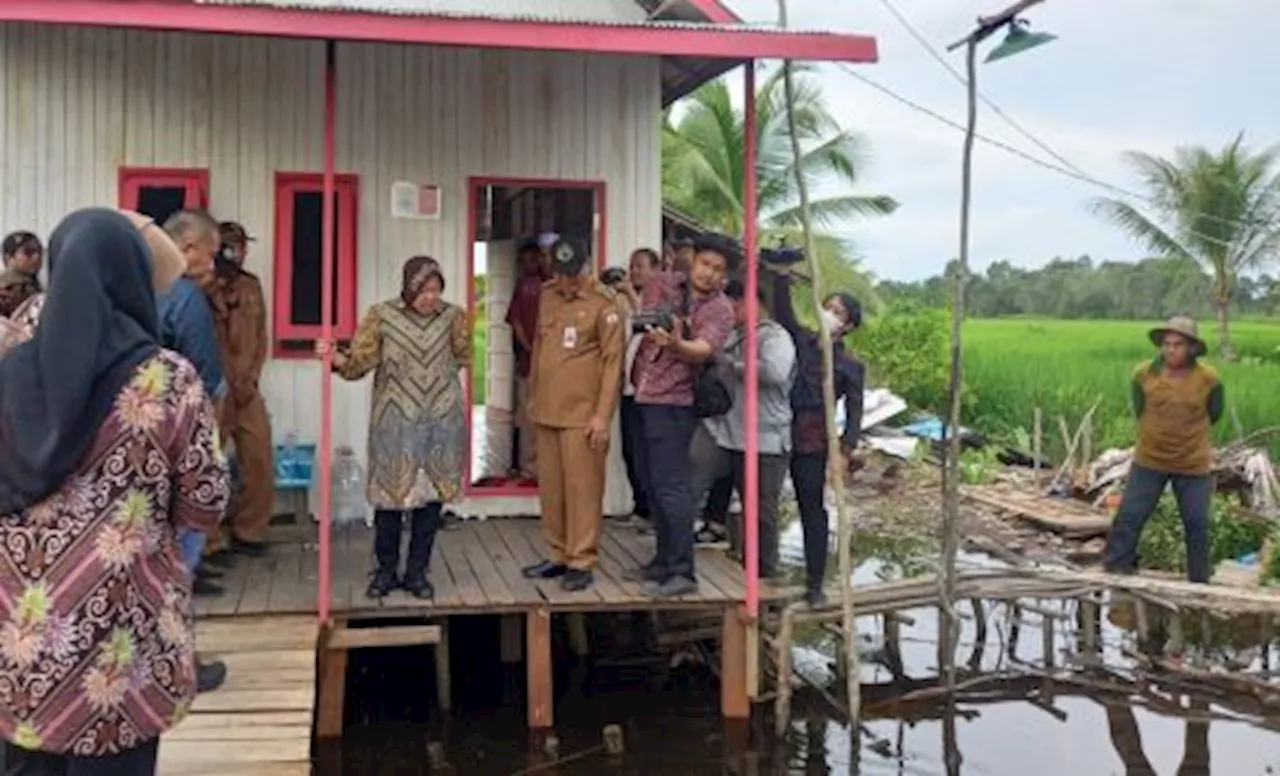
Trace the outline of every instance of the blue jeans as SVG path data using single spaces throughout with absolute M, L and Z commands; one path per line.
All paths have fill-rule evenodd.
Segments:
M 649 496 L 657 547 L 651 566 L 664 579 L 680 576 L 696 581 L 694 567 L 694 522 L 697 508 L 692 487 L 692 465 L 690 445 L 699 421 L 692 407 L 665 405 L 638 404 L 649 472 Z
M 1183 524 L 1187 549 L 1187 571 L 1190 582 L 1208 583 L 1212 572 L 1210 553 L 1211 501 L 1216 486 L 1213 475 L 1181 475 L 1150 469 L 1134 464 L 1131 469 L 1120 506 L 1114 519 L 1107 543 L 1106 567 L 1109 571 L 1132 572 L 1138 568 L 1137 547 L 1142 530 L 1155 510 L 1167 484 L 1171 484 Z
M 184 563 L 189 571 L 193 573 L 199 565 L 207 539 L 205 533 L 192 529 L 181 529 L 178 536 Z

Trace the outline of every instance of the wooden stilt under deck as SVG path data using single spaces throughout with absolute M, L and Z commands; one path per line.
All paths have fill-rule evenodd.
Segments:
M 284 617 L 248 617 L 198 622 L 196 644 L 203 658 L 224 660 L 229 671 L 225 684 L 217 690 L 197 696 L 189 716 L 162 737 L 157 773 L 165 776 L 309 776 L 312 722 L 315 701 L 318 624 L 313 614 Z
M 565 592 L 556 580 L 527 580 L 520 569 L 542 557 L 544 549 L 536 520 L 505 519 L 467 522 L 440 534 L 429 575 L 437 593 L 433 601 L 418 600 L 398 591 L 378 602 L 365 597 L 372 535 L 362 527 L 335 532 L 333 537 L 332 626 L 321 637 L 316 735 L 324 739 L 341 735 L 348 654 L 351 649 L 419 644 L 434 644 L 440 708 L 451 707 L 449 619 L 477 615 L 502 615 L 502 658 L 510 662 L 526 660 L 529 727 L 539 729 L 554 725 L 552 616 L 565 614 L 571 645 L 580 653 L 589 645 L 585 616 L 592 613 L 668 611 L 722 619 L 709 629 L 708 637 L 722 635 L 726 647 L 722 667 L 725 688 L 722 697 L 725 715 L 740 719 L 749 713 L 750 631 L 742 609 L 745 593 L 742 568 L 717 550 L 698 550 L 697 564 L 699 588 L 694 594 L 675 599 L 655 599 L 645 594 L 642 584 L 628 580 L 624 572 L 651 559 L 654 539 L 608 521 L 602 533 L 595 586 L 583 592 Z M 197 601 L 201 616 L 254 618 L 309 614 L 313 625 L 316 587 L 315 526 L 280 526 L 272 532 L 270 553 L 262 559 L 243 559 L 223 577 L 227 595 Z
M 750 703 L 747 680 L 748 646 L 748 626 L 744 612 L 737 605 L 724 608 L 720 658 L 721 700 L 722 716 L 733 719 L 745 719 L 750 717 Z
M 534 729 L 553 727 L 554 686 L 551 647 L 551 622 L 550 611 L 546 609 L 537 609 L 526 614 L 527 677 L 528 707 L 528 726 Z

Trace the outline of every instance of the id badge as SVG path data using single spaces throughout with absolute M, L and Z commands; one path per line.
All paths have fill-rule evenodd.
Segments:
M 563 347 L 566 349 L 572 349 L 576 348 L 578 337 L 577 327 L 572 326 L 568 326 L 564 328 L 563 335 Z

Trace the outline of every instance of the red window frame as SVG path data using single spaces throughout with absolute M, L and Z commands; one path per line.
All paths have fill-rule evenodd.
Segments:
M 323 193 L 323 175 L 319 173 L 278 172 L 275 177 L 274 194 L 275 199 L 274 302 L 274 338 L 277 357 L 310 358 L 314 355 L 310 351 L 281 347 L 283 343 L 318 340 L 323 330 L 320 325 L 295 324 L 292 320 L 292 307 L 294 200 L 296 193 Z M 358 175 L 338 173 L 335 177 L 339 239 L 336 248 L 336 263 L 337 305 L 335 311 L 334 336 L 338 339 L 350 339 L 354 334 L 357 321 L 357 226 L 359 210 Z
M 183 206 L 188 209 L 207 208 L 209 199 L 209 171 L 205 169 L 123 167 L 118 171 L 118 202 L 121 209 L 136 210 L 138 206 L 140 190 L 145 187 L 185 188 L 185 195 Z

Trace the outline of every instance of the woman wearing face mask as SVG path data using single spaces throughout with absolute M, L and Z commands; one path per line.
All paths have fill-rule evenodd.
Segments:
M 828 444 L 823 389 L 823 355 L 819 333 L 800 325 L 791 300 L 792 278 L 787 273 L 776 277 L 774 289 L 774 318 L 791 333 L 797 352 L 797 373 L 791 396 L 793 416 L 790 472 L 802 522 L 807 584 L 806 599 L 815 607 L 824 601 L 823 587 L 830 533 L 824 493 L 828 455 Z M 844 348 L 843 338 L 862 324 L 861 306 L 853 296 L 842 291 L 827 296 L 819 313 L 820 323 L 829 333 L 833 344 L 835 401 L 845 400 L 846 426 L 841 436 L 840 445 L 846 465 L 857 443 L 863 411 L 864 368 L 861 362 Z
M 375 510 L 375 551 L 377 568 L 367 593 L 370 598 L 381 598 L 400 586 L 417 598 L 430 599 L 435 591 L 428 580 L 428 567 L 437 531 L 441 527 L 443 503 L 454 501 L 461 492 L 466 451 L 465 400 L 459 372 L 469 366 L 471 355 L 470 331 L 464 310 L 440 298 L 446 284 L 436 260 L 418 255 L 405 263 L 400 297 L 374 305 L 360 324 L 348 353 L 334 353 L 334 370 L 347 380 L 357 380 L 375 370 L 368 452 L 368 499 Z M 411 521 L 411 538 L 404 577 L 399 576 L 400 539 L 405 513 Z

